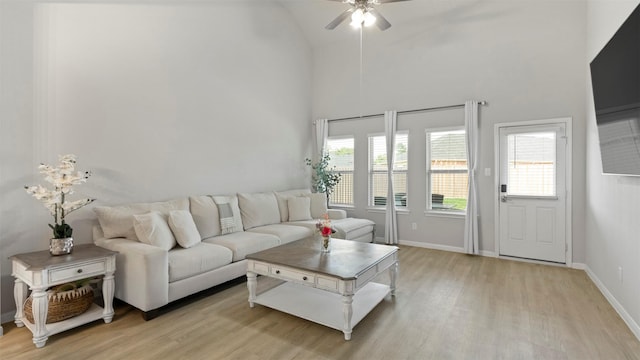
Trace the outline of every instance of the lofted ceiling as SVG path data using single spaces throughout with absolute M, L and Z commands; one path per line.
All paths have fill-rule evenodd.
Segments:
M 385 37 L 391 37 L 408 28 L 424 27 L 429 29 L 435 24 L 445 24 L 449 18 L 456 18 L 457 14 L 464 13 L 466 8 L 472 7 L 482 0 L 414 0 L 377 5 L 376 8 L 393 26 L 382 33 L 377 27 L 364 28 L 366 32 L 372 34 L 379 33 Z M 349 8 L 349 5 L 334 1 L 320 0 L 278 0 L 288 10 L 310 43 L 313 48 L 336 42 L 341 42 L 351 34 L 358 31 L 352 28 L 346 21 L 333 30 L 326 30 L 325 26 L 343 11 Z

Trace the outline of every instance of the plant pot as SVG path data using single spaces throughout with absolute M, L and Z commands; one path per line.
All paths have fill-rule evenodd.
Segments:
M 67 255 L 71 253 L 73 249 L 73 240 L 72 236 L 67 238 L 58 238 L 60 239 L 54 238 L 50 239 L 50 246 L 49 251 L 51 255 L 56 256 L 63 255 Z

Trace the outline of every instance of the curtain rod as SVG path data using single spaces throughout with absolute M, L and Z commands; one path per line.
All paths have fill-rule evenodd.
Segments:
M 399 114 L 406 114 L 420 112 L 436 110 L 441 110 L 457 108 L 466 106 L 463 104 L 458 104 L 456 105 L 452 105 L 436 107 L 427 108 L 410 110 L 400 111 L 396 112 Z M 384 112 L 380 114 L 373 114 L 361 116 L 346 117 L 344 118 L 328 119 L 329 122 L 338 121 L 350 120 L 371 118 L 384 116 Z M 481 105 L 487 105 L 487 101 L 479 101 L 478 104 Z

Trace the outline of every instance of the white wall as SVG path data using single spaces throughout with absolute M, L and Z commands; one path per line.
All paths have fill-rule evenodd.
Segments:
M 303 160 L 310 154 L 311 94 L 311 50 L 289 15 L 279 4 L 270 1 L 152 2 L 91 3 L 4 1 L 0 4 L 2 92 L 1 136 L 2 156 L 0 259 L 3 315 L 13 309 L 11 268 L 7 257 L 16 253 L 46 249 L 50 235 L 46 224 L 50 221 L 45 208 L 21 189 L 22 185 L 43 182 L 35 170 L 39 162 L 57 162 L 57 154 L 74 153 L 79 156 L 79 168 L 94 172 L 88 183 L 77 188 L 79 194 L 97 198 L 100 205 L 162 200 L 193 194 L 217 194 L 274 190 L 308 186 L 308 172 Z M 87 207 L 70 216 L 76 243 L 91 243 L 90 227 L 94 220 L 93 212 Z
M 494 124 L 499 123 L 565 117 L 573 117 L 573 217 L 571 221 L 573 233 L 573 261 L 581 263 L 585 260 L 584 206 L 585 62 L 585 21 L 586 3 L 575 1 L 485 1 L 481 2 L 460 2 L 457 9 L 423 15 L 413 23 L 381 32 L 376 29 L 367 29 L 364 35 L 362 102 L 359 93 L 359 33 L 345 31 L 345 42 L 314 48 L 314 117 L 336 118 L 378 113 L 391 109 L 404 110 L 464 103 L 468 99 L 487 100 L 490 104 L 480 109 L 480 172 L 479 176 L 481 250 L 492 253 L 494 249 L 494 176 L 484 177 L 484 168 L 491 168 L 491 175 L 495 174 L 493 130 Z M 399 215 L 399 239 L 446 248 L 463 248 L 463 219 L 424 217 L 424 174 L 418 170 L 410 175 L 410 197 L 414 198 L 408 215 Z M 464 118 L 462 109 L 413 116 L 418 124 L 408 125 L 412 120 L 407 119 L 404 126 L 414 126 L 418 134 L 412 138 L 421 142 L 425 129 L 440 121 L 461 124 Z M 379 235 L 384 233 L 384 215 L 366 212 L 366 177 L 362 178 L 356 194 L 357 207 L 351 213 L 376 220 Z M 329 130 L 331 134 L 372 131 L 383 132 L 383 122 L 378 119 L 363 128 L 362 121 L 341 124 Z M 355 156 L 363 160 L 356 172 L 366 173 L 366 141 Z M 420 149 L 410 163 L 419 166 L 424 153 L 419 144 L 410 140 L 409 147 Z M 417 231 L 411 231 L 410 222 L 417 222 Z
M 640 223 L 637 218 L 640 213 L 640 177 L 630 177 L 602 175 L 602 168 L 591 85 L 590 80 L 587 85 L 587 91 L 586 182 L 587 190 L 586 213 L 586 261 L 588 273 L 634 332 L 640 338 L 640 279 Z M 591 61 L 603 47 L 640 1 L 589 1 L 587 15 L 587 61 Z M 618 268 L 622 268 L 622 279 L 619 278 Z

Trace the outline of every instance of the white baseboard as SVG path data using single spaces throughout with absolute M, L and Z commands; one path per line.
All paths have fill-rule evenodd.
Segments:
M 480 250 L 480 256 L 491 257 L 498 257 L 497 253 L 496 253 L 493 251 Z
M 576 262 L 572 263 L 570 267 L 574 269 L 581 270 L 586 270 L 586 264 L 582 263 L 574 263 Z
M 585 265 L 585 271 L 589 277 L 598 288 L 605 297 L 627 325 L 632 332 L 639 341 L 640 339 L 640 327 L 629 314 L 624 308 L 617 300 L 589 267 Z
M 403 240 L 399 240 L 399 244 L 402 245 L 438 250 L 453 252 L 464 253 L 464 248 L 452 246 L 437 244 L 422 242 L 409 241 Z

